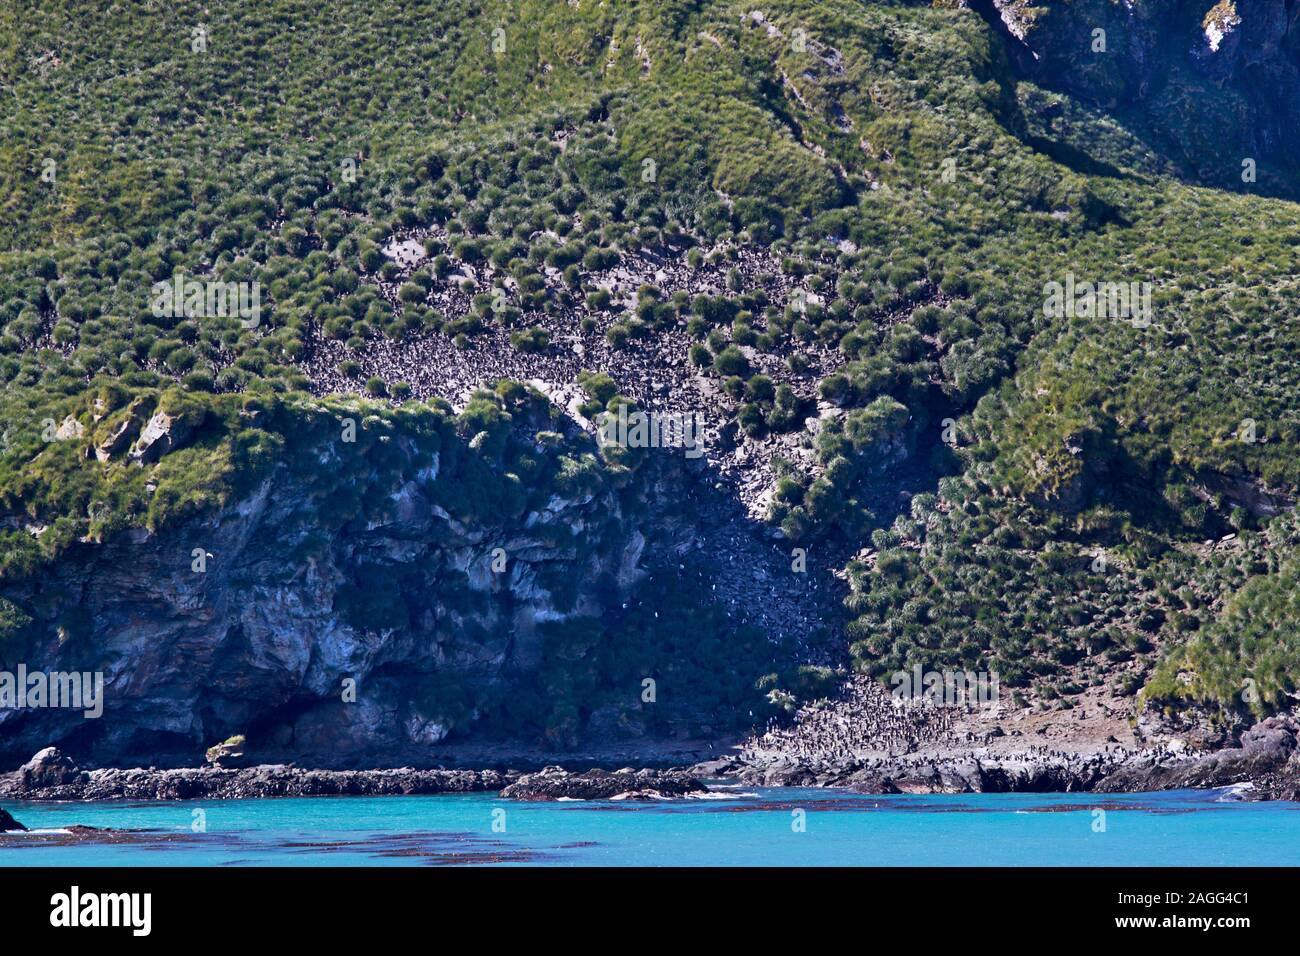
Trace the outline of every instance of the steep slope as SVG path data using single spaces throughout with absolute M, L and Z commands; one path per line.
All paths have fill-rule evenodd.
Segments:
M 302 555 L 273 550 L 280 577 L 294 583 L 273 595 L 235 578 L 215 577 L 211 599 L 253 608 L 214 616 L 192 632 L 208 663 L 241 618 L 272 599 L 305 607 L 301 627 L 258 632 L 271 644 L 325 628 L 342 588 L 399 591 L 409 611 L 382 643 L 427 677 L 441 637 L 497 663 L 476 673 L 447 668 L 449 700 L 492 687 L 509 698 L 511 654 L 456 617 L 454 596 L 410 602 L 431 580 L 391 566 L 374 582 L 327 506 L 289 481 L 266 493 L 284 504 L 253 528 L 240 514 L 283 460 L 285 445 L 242 428 L 132 464 L 132 396 L 170 396 L 181 423 L 211 428 L 245 398 L 309 414 L 326 395 L 363 392 L 396 415 L 489 415 L 475 389 L 526 380 L 551 399 L 564 424 L 528 455 L 639 483 L 647 570 L 621 599 L 590 594 L 592 617 L 629 613 L 540 656 L 561 664 L 567 709 L 506 710 L 474 731 L 395 683 L 384 715 L 359 729 L 320 711 L 320 736 L 397 748 L 407 723 L 573 746 L 606 735 L 635 663 L 609 668 L 605 646 L 652 648 L 657 667 L 678 666 L 677 700 L 694 702 L 652 733 L 729 732 L 825 692 L 835 666 L 995 670 L 1017 706 L 1064 712 L 1086 697 L 1231 725 L 1290 705 L 1292 642 L 1235 641 L 1233 623 L 1244 613 L 1284 632 L 1300 626 L 1269 582 L 1287 580 L 1295 546 L 1287 522 L 1298 488 L 1295 4 L 344 1 L 145 7 L 129 24 L 78 0 L 56 4 L 0 46 L 0 378 L 4 663 L 64 663 L 58 629 L 84 582 L 100 622 L 82 647 L 112 646 L 115 613 L 85 546 L 129 555 L 132 529 L 148 528 L 150 549 L 187 528 L 242 528 L 278 545 L 315 524 L 337 572 L 335 585 L 313 591 Z M 112 758 L 258 725 L 268 742 L 311 734 L 294 722 L 322 703 L 338 669 L 280 673 L 258 712 L 205 704 L 196 677 L 164 678 L 188 704 L 132 742 L 58 726 Z M 702 420 L 703 454 L 595 446 L 594 432 L 631 399 L 641 410 Z M 597 565 L 553 554 L 580 591 L 620 566 L 629 531 L 611 499 L 587 501 L 583 525 L 622 540 L 578 533 Z M 457 530 L 432 521 L 398 537 L 444 571 L 469 539 L 504 542 L 517 528 L 477 510 Z M 257 300 L 256 314 L 206 306 L 159 307 L 155 283 L 220 283 Z M 476 625 L 516 620 L 513 589 L 488 589 Z M 491 483 L 514 474 L 525 497 L 543 486 L 493 453 Z M 664 623 L 712 622 L 698 648 Z M 64 594 L 42 605 L 35 582 L 65 582 Z M 250 667 L 244 650 L 227 657 L 232 676 Z M 170 598 L 140 605 L 169 621 Z M 505 384 L 493 407 L 528 392 Z M 726 671 L 725 689 L 709 689 L 709 674 Z

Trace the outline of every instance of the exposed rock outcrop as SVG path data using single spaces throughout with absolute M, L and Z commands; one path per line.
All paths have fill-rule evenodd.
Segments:
M 128 448 L 140 433 L 141 421 L 132 415 L 127 415 L 110 431 L 108 435 L 94 447 L 95 456 L 101 463 L 105 463 Z
M 171 415 L 161 410 L 155 413 L 144 427 L 131 449 L 130 454 L 131 459 L 147 464 L 156 461 L 163 455 L 180 447 L 189 440 L 194 431 L 194 425 L 181 417 Z
M 974 0 L 970 5 L 1001 26 L 1010 41 L 1008 48 L 1019 69 L 1036 78 L 1048 79 L 1096 102 L 1112 106 L 1146 94 L 1155 65 L 1150 52 L 1157 42 L 1156 32 L 1163 12 L 1159 3 L 1116 4 L 1105 0 L 1047 4 L 1026 0 Z
M 1210 472 L 1200 475 L 1200 482 L 1204 490 L 1199 492 L 1207 501 L 1218 495 L 1222 495 L 1229 505 L 1242 508 L 1259 518 L 1271 518 L 1295 506 L 1294 497 L 1283 490 L 1266 488 L 1259 482 L 1248 477 L 1233 476 Z
M 75 544 L 41 575 L 4 583 L 2 593 L 34 619 L 22 658 L 31 670 L 103 673 L 104 715 L 86 720 L 82 708 L 0 709 L 0 769 L 12 768 L 49 743 L 93 765 L 196 765 L 212 743 L 245 733 L 250 761 L 302 760 L 318 767 L 429 765 L 426 748 L 478 720 L 485 701 L 502 699 L 530 681 L 543 664 L 548 628 L 598 616 L 621 597 L 619 585 L 636 580 L 643 545 L 616 489 L 598 482 L 583 490 L 552 494 L 543 508 L 463 523 L 448 508 L 461 489 L 440 484 L 440 455 L 424 461 L 399 432 L 383 436 L 384 468 L 361 466 L 342 476 L 338 445 L 322 444 L 312 465 L 328 482 L 282 462 L 234 501 L 156 532 L 140 528 Z M 132 452 L 146 458 L 185 439 L 179 420 L 157 413 Z M 33 780 L 62 785 L 60 765 L 45 758 L 23 769 Z M 367 510 L 353 506 L 357 500 L 377 503 Z
M 58 426 L 55 432 L 55 439 L 59 441 L 74 440 L 82 437 L 85 431 L 85 427 L 72 415 L 68 415 Z
M 243 735 L 236 735 L 219 744 L 215 745 L 207 750 L 206 759 L 208 764 L 216 768 L 236 766 L 245 759 L 244 748 L 246 741 Z

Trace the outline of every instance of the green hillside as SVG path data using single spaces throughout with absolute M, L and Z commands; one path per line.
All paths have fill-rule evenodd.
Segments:
M 609 327 L 608 341 L 649 361 L 672 340 L 672 360 L 708 369 L 745 435 L 795 434 L 820 400 L 842 411 L 816 438 L 810 466 L 781 465 L 768 518 L 793 544 L 828 544 L 850 554 L 847 647 L 856 666 L 879 675 L 912 663 L 997 669 L 1016 692 L 1060 706 L 1093 682 L 1151 704 L 1255 715 L 1286 705 L 1300 668 L 1293 497 L 1300 485 L 1300 208 L 1279 195 L 1277 166 L 1257 189 L 1233 176 L 1240 157 L 1199 152 L 1190 118 L 1180 138 L 1133 111 L 1026 79 L 985 17 L 953 4 L 778 0 L 761 8 L 728 0 L 483 0 L 96 4 L 50 0 L 36 16 L 0 0 L 0 404 L 6 434 L 0 459 L 0 569 L 30 575 L 71 540 L 165 522 L 223 503 L 278 452 L 275 441 L 239 422 L 240 401 L 308 402 L 326 390 L 309 363 L 325 341 L 356 352 L 375 340 L 446 339 L 474 351 L 494 327 L 515 330 L 514 347 L 548 352 L 555 330 Z M 79 415 L 93 445 L 139 395 L 165 395 L 181 414 L 224 423 L 220 437 L 143 468 L 87 456 L 85 442 L 49 440 L 47 423 Z M 667 251 L 729 277 L 715 296 L 642 290 L 635 307 L 608 301 L 592 276 L 642 250 Z M 159 316 L 152 287 L 177 275 L 260 285 L 261 318 Z M 1044 314 L 1048 283 L 1149 283 L 1149 317 Z M 1247 108 L 1177 64 L 1161 75 L 1162 103 L 1195 96 L 1200 110 Z M 414 234 L 429 262 L 407 277 L 383 251 L 391 239 Z M 336 371 L 360 392 L 402 403 L 407 383 L 363 379 L 345 358 Z M 900 515 L 880 462 L 900 455 L 913 463 Z M 466 263 L 490 276 L 460 287 Z

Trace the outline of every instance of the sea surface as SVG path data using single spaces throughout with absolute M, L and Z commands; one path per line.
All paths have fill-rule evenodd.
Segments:
M 232 801 L 5 804 L 7 810 L 36 833 L 0 836 L 0 866 L 265 865 L 289 866 L 516 865 L 578 866 L 759 865 L 939 866 L 943 865 L 1188 866 L 1300 865 L 1300 803 L 1238 801 L 1231 790 L 1134 794 L 864 796 L 832 791 L 794 788 L 749 790 L 736 788 L 716 792 L 706 799 L 648 802 L 515 803 L 490 794 L 395 797 L 288 798 Z M 114 834 L 81 841 L 57 831 L 74 824 L 113 828 Z

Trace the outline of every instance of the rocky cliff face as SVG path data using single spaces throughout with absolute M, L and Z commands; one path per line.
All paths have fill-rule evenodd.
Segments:
M 78 709 L 0 709 L 0 765 L 11 767 L 50 743 L 91 764 L 196 764 L 209 746 L 235 734 L 247 734 L 249 755 L 264 759 L 303 759 L 321 767 L 422 754 L 453 731 L 472 731 L 484 711 L 538 673 L 549 629 L 600 616 L 636 577 L 644 539 L 626 518 L 618 494 L 606 484 L 579 494 L 554 494 L 543 506 L 464 523 L 446 510 L 445 458 L 465 447 L 428 453 L 391 435 L 385 466 L 332 482 L 319 479 L 342 470 L 337 444 L 321 444 L 310 472 L 282 463 L 227 506 L 157 533 L 138 528 L 97 543 L 83 540 L 37 576 L 0 588 L 33 621 L 23 653 L 5 652 L 5 667 L 104 673 L 104 715 L 91 720 Z M 360 509 L 340 508 L 340 500 L 369 502 Z
M 1243 177 L 1243 162 L 1253 160 L 1261 184 L 1271 172 L 1280 190 L 1293 193 L 1300 142 L 1300 36 L 1300 0 L 1202 0 L 1193 3 L 1156 0 L 1085 0 L 1069 3 L 1022 0 L 969 0 L 968 5 L 980 13 L 1005 38 L 1007 49 L 1019 72 L 1040 85 L 1066 91 L 1092 104 L 1123 113 L 1150 132 L 1164 152 L 1190 174 L 1214 185 L 1253 185 L 1256 180 Z
M 984 14 L 1008 39 L 1008 47 L 1016 66 L 1036 80 L 1061 87 L 1099 103 L 1112 105 L 1146 95 L 1156 66 L 1151 54 L 1158 42 L 1159 21 L 1165 13 L 1157 3 L 1113 3 L 1108 0 L 1088 0 L 1082 3 L 1034 3 L 1029 0 L 974 0 L 970 5 Z

